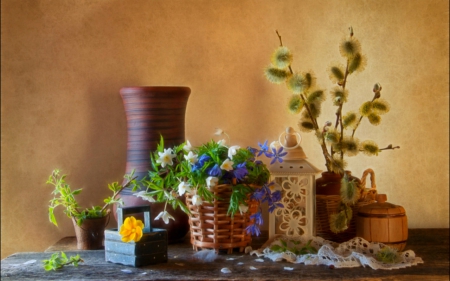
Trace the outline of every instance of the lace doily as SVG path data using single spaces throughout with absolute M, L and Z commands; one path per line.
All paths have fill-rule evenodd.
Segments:
M 367 265 L 373 269 L 382 269 L 386 270 L 397 269 L 413 266 L 424 262 L 421 258 L 416 256 L 414 252 L 410 250 L 398 253 L 398 260 L 394 263 L 384 263 L 376 259 L 377 253 L 387 245 L 375 242 L 369 242 L 359 237 L 354 238 L 346 242 L 339 244 L 324 239 L 319 237 L 315 237 L 308 239 L 301 236 L 296 237 L 288 236 L 277 236 L 266 243 L 261 249 L 253 251 L 249 254 L 271 259 L 273 261 L 278 261 L 285 260 L 292 263 L 303 263 L 306 265 L 325 265 L 329 266 L 333 265 L 336 268 L 347 268 L 365 266 Z M 317 254 L 302 254 L 296 255 L 292 250 L 308 244 L 317 250 Z M 291 250 L 275 251 L 270 249 L 291 249 Z

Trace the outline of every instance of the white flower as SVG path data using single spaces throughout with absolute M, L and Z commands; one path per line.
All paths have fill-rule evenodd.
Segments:
M 213 177 L 211 176 L 207 178 L 206 181 L 208 188 L 210 189 L 215 186 L 217 185 L 219 179 L 217 177 Z
M 225 139 L 221 139 L 223 140 L 219 140 L 217 143 L 220 145 L 218 146 L 224 146 L 225 148 L 226 144 L 226 140 Z
M 271 142 L 269 147 L 272 149 L 274 149 L 278 150 L 279 144 L 279 142 L 278 141 L 274 141 L 272 142 Z
M 161 217 L 166 225 L 167 224 L 169 223 L 169 219 L 171 219 L 175 221 L 174 217 L 167 212 L 168 211 L 164 211 L 160 213 L 159 213 L 157 217 L 156 216 L 155 220 L 159 220 Z
M 231 146 L 228 150 L 228 156 L 231 160 L 235 154 L 236 155 L 238 149 L 239 151 L 240 147 L 241 146 L 234 145 L 236 146 Z
M 148 195 L 146 191 L 141 191 L 135 194 L 134 195 L 143 199 L 150 202 L 156 202 L 154 198 L 152 196 Z
M 215 135 L 221 136 L 220 135 L 224 134 L 224 131 L 222 129 L 218 128 L 216 128 Z
M 194 195 L 192 198 L 192 204 L 198 206 L 202 205 L 203 202 L 201 197 L 197 195 Z
M 230 171 L 233 170 L 232 164 L 233 166 L 234 162 L 228 159 L 226 159 L 222 164 L 220 167 L 222 170 Z
M 249 208 L 247 205 L 241 204 L 240 203 L 239 208 L 240 213 L 242 216 L 245 212 L 246 214 Z
M 157 163 L 161 163 L 161 166 L 164 168 L 167 164 L 172 165 L 173 165 L 173 163 L 172 159 L 176 157 L 176 155 L 171 152 L 173 152 L 171 148 L 167 149 L 164 149 L 164 152 L 158 152 L 160 158 L 156 160 Z
M 198 155 L 193 153 L 192 151 L 188 151 L 190 152 L 186 155 L 184 155 L 184 158 L 192 164 L 193 164 L 197 163 L 198 159 Z
M 191 192 L 190 186 L 191 185 L 183 181 L 178 185 L 178 192 L 181 197 L 185 192 Z
M 186 144 L 184 145 L 183 150 L 187 151 L 185 152 L 190 152 L 192 149 L 191 142 L 190 144 L 189 140 L 186 140 Z

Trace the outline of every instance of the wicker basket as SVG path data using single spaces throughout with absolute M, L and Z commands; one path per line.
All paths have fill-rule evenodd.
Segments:
M 375 202 L 375 198 L 377 193 L 375 181 L 375 175 L 372 169 L 365 170 L 361 179 L 361 193 L 360 198 L 356 204 L 352 206 L 353 215 L 347 230 L 344 231 L 337 234 L 331 231 L 329 221 L 332 214 L 338 213 L 341 201 L 340 195 L 316 195 L 316 235 L 325 239 L 339 243 L 348 241 L 356 236 L 356 218 L 358 209 L 361 207 Z M 371 188 L 365 188 L 366 184 L 366 178 L 370 173 Z
M 232 217 L 227 215 L 230 199 L 232 192 L 232 185 L 219 185 L 214 188 L 213 194 L 218 198 L 221 198 L 221 200 L 214 199 L 211 203 L 204 201 L 202 205 L 196 206 L 192 204 L 192 195 L 187 193 L 186 200 L 186 204 L 191 213 L 189 217 L 191 240 L 194 250 L 207 249 L 215 249 L 217 253 L 220 250 L 227 250 L 228 255 L 232 253 L 234 248 L 238 248 L 239 252 L 243 252 L 246 246 L 250 245 L 251 241 L 251 235 L 247 234 L 245 229 L 250 223 L 250 214 L 256 212 L 259 205 L 258 201 L 250 200 L 247 202 L 249 206 L 249 211 L 242 215 L 238 212 Z

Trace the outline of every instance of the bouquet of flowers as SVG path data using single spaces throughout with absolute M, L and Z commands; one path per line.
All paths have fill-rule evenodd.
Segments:
M 271 213 L 278 207 L 282 207 L 280 191 L 272 191 L 275 183 L 269 182 L 270 174 L 265 164 L 256 158 L 262 155 L 272 159 L 272 163 L 284 161 L 280 158 L 286 154 L 282 149 L 269 148 L 267 141 L 263 144 L 259 144 L 259 148 L 242 148 L 236 145 L 227 147 L 225 140 L 216 141 L 212 140 L 196 148 L 192 147 L 189 141 L 174 147 L 164 148 L 164 140 L 162 136 L 155 152 L 151 153 L 151 160 L 152 170 L 148 172 L 148 176 L 140 181 L 147 189 L 134 194 L 150 202 L 164 202 L 171 205 L 175 209 L 179 206 L 186 214 L 190 213 L 181 196 L 188 194 L 192 194 L 192 205 L 201 206 L 205 201 L 210 202 L 215 199 L 221 200 L 221 198 L 216 198 L 212 191 L 217 186 L 224 184 L 232 184 L 232 190 L 227 215 L 234 216 L 235 212 L 245 213 L 249 211 L 248 200 L 256 200 L 262 203 L 267 202 Z M 258 210 L 250 215 L 252 223 L 246 229 L 247 234 L 260 235 L 259 227 L 263 222 L 260 203 Z M 162 219 L 167 223 L 175 218 L 170 214 L 165 210 L 156 216 L 155 220 Z

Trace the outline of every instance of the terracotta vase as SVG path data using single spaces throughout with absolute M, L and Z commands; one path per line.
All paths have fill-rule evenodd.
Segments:
M 72 217 L 72 220 L 74 227 L 77 240 L 77 249 L 82 250 L 92 250 L 103 249 L 104 233 L 106 227 L 109 221 L 110 216 L 108 212 L 108 215 L 104 217 L 98 218 L 91 218 L 85 219 L 81 225 L 78 225 L 76 219 Z
M 140 180 L 146 176 L 151 168 L 150 159 L 150 153 L 156 150 L 161 135 L 163 135 L 165 147 L 170 147 L 181 144 L 185 141 L 185 114 L 187 103 L 190 93 L 190 88 L 186 87 L 168 87 L 153 86 L 149 87 L 125 87 L 120 90 L 120 94 L 122 98 L 126 114 L 128 134 L 126 173 L 129 174 L 134 168 L 136 177 Z M 168 205 L 167 210 L 175 219 L 166 224 L 161 220 L 153 220 L 159 213 L 164 210 L 164 203 L 150 203 L 134 196 L 132 191 L 128 187 L 121 192 L 119 196 L 124 202 L 126 207 L 150 204 L 151 208 L 151 226 L 157 228 L 162 228 L 167 230 L 169 243 L 176 242 L 184 237 L 189 230 L 188 216 L 179 208 L 175 210 Z M 115 213 L 116 221 L 117 217 Z

